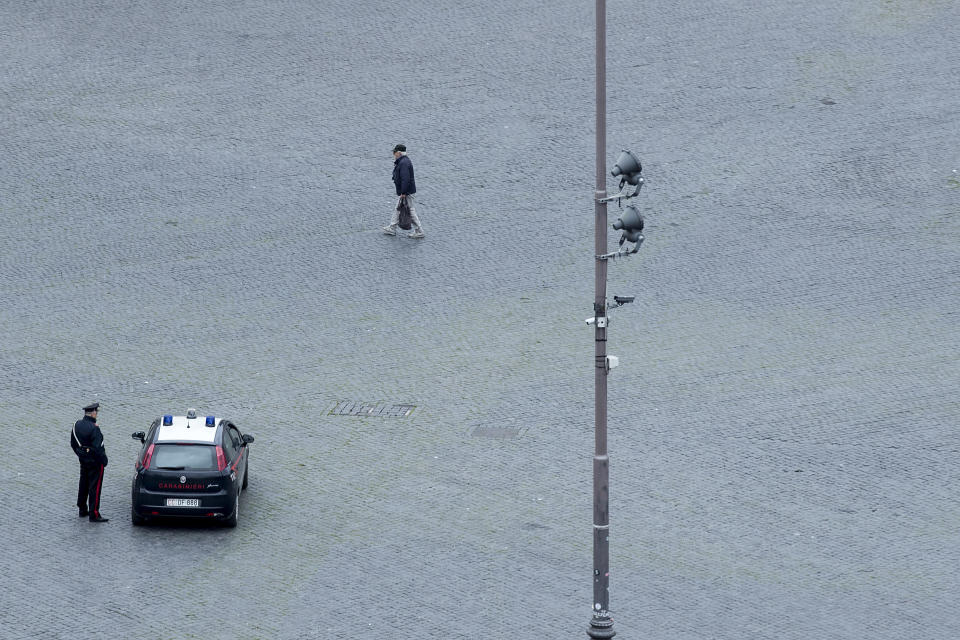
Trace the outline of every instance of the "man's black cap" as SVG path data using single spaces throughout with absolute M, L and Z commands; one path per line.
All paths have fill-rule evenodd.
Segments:
M 402 144 L 398 144 L 393 148 L 393 152 L 406 152 L 406 146 Z
M 95 402 L 83 407 L 84 412 L 89 412 L 93 411 L 98 410 L 99 406 L 99 402 Z

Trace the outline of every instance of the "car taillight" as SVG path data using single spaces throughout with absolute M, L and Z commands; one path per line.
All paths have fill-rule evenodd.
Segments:
M 226 461 L 223 450 L 221 446 L 216 446 L 216 454 L 217 458 L 218 470 L 223 471 L 226 467 Z
M 145 469 L 149 468 L 149 467 L 154 449 L 154 444 L 152 443 L 147 449 L 140 464 L 137 465 L 138 470 L 141 469 Z

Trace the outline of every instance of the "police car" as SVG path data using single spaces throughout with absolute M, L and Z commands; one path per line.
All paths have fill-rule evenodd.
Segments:
M 147 432 L 134 432 L 132 437 L 144 444 L 135 466 L 136 470 L 132 485 L 132 520 L 134 525 L 142 525 L 149 519 L 167 516 L 205 518 L 234 527 L 238 521 L 241 491 L 248 485 L 248 449 L 255 437 L 241 432 L 233 422 L 213 416 L 199 416 L 191 408 L 185 416 L 164 415 L 153 422 Z

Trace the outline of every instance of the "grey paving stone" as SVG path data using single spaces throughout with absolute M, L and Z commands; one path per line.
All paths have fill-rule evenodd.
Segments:
M 591 2 L 306 2 L 104 3 L 0 0 L 0 329 L 0 519 L 7 544 L 1 557 L 0 626 L 4 638 L 442 638 L 585 637 L 591 594 L 592 333 L 593 243 L 593 7 Z M 619 638 L 955 640 L 960 478 L 957 467 L 960 210 L 960 70 L 954 61 L 960 11 L 950 0 L 724 2 L 609 3 L 609 160 L 627 146 L 641 155 L 647 182 L 638 204 L 648 218 L 647 240 L 637 257 L 610 266 L 609 291 L 638 297 L 612 316 L 609 351 L 622 359 L 610 378 L 611 603 Z M 239 528 L 130 527 L 128 490 L 138 445 L 128 437 L 157 415 L 190 407 L 233 418 L 256 438 Z M 112 522 L 96 529 L 73 515 L 76 462 L 67 446 L 69 426 L 91 399 L 100 400 L 108 454 L 102 506 Z M 416 166 L 424 241 L 382 235 L 391 207 L 390 148 L 405 141 Z M 406 419 L 330 415 L 330 408 L 347 399 L 373 406 L 416 405 Z M 475 437 L 477 427 L 516 438 Z

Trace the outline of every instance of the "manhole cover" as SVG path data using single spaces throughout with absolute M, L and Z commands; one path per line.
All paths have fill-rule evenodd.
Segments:
M 501 439 L 508 439 L 517 437 L 520 434 L 521 428 L 503 427 L 477 426 L 471 433 L 472 436 L 479 437 Z
M 361 416 L 376 417 L 394 417 L 399 418 L 408 417 L 412 412 L 416 406 L 411 404 L 396 404 L 370 403 L 351 401 L 338 402 L 329 412 L 329 415 Z

